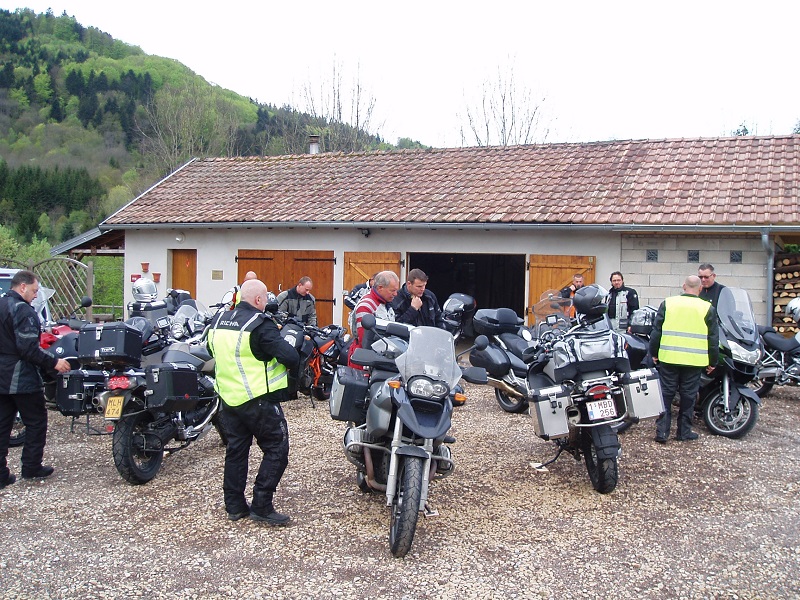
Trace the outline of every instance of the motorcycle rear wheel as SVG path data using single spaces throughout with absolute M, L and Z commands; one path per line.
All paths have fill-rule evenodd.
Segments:
M 701 409 L 705 424 L 712 433 L 725 437 L 736 439 L 740 438 L 747 434 L 756 424 L 758 417 L 759 406 L 754 400 L 741 396 L 731 414 L 726 416 L 724 411 L 722 391 L 718 391 L 705 401 Z
M 115 466 L 123 479 L 133 484 L 143 484 L 148 482 L 156 476 L 162 463 L 164 454 L 164 450 L 147 450 L 141 447 L 141 440 L 148 425 L 154 421 L 153 415 L 146 410 L 128 415 L 123 415 L 117 423 L 113 434 L 112 449 Z
M 587 431 L 582 431 L 582 451 L 590 480 L 594 489 L 601 494 L 606 494 L 611 492 L 616 488 L 618 481 L 618 461 L 617 457 L 604 459 L 598 458 L 596 448 L 591 433 Z
M 19 412 L 15 416 L 9 440 L 9 447 L 18 447 L 23 445 L 25 441 L 25 426 L 20 417 Z
M 756 378 L 747 385 L 761 398 L 766 397 L 771 391 L 775 384 L 775 377 L 768 377 L 766 378 Z
M 419 514 L 423 481 L 423 461 L 421 457 L 405 456 L 402 460 L 398 477 L 397 491 L 392 503 L 389 541 L 391 553 L 396 557 L 404 557 L 411 548 Z
M 514 413 L 520 413 L 525 411 L 528 407 L 528 403 L 526 399 L 513 397 L 499 389 L 495 388 L 494 390 L 497 401 L 500 406 L 505 412 Z

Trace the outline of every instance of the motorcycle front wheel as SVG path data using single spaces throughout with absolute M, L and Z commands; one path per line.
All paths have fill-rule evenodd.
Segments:
M 154 421 L 154 417 L 150 412 L 142 411 L 127 415 L 123 415 L 117 423 L 113 434 L 112 449 L 115 466 L 123 479 L 133 484 L 143 484 L 148 482 L 156 476 L 162 463 L 164 451 L 146 448 L 146 430 L 148 425 Z
M 391 553 L 396 557 L 404 557 L 411 548 L 419 514 L 423 481 L 423 458 L 407 456 L 402 459 L 399 473 L 397 490 L 392 503 L 389 541 Z
M 21 419 L 21 418 L 18 412 L 15 416 L 12 427 L 9 440 L 9 447 L 18 447 L 23 445 L 25 441 L 25 426 Z
M 599 458 L 590 432 L 585 429 L 582 433 L 582 451 L 590 480 L 594 489 L 601 494 L 606 494 L 611 492 L 616 488 L 618 481 L 618 461 L 617 457 L 609 458 Z
M 705 424 L 713 434 L 735 439 L 743 437 L 755 426 L 758 418 L 758 404 L 753 400 L 741 395 L 736 405 L 729 415 L 725 413 L 723 396 L 720 390 L 711 396 L 702 406 L 702 413 Z
M 526 399 L 513 397 L 499 389 L 495 388 L 494 390 L 497 401 L 500 406 L 505 412 L 514 413 L 520 413 L 525 411 L 528 407 L 528 403 Z
M 761 398 L 766 397 L 771 391 L 775 384 L 775 377 L 767 377 L 765 378 L 756 378 L 747 385 Z

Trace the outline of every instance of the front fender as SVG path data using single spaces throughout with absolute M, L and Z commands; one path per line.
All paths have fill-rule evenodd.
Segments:
M 427 451 L 423 448 L 419 446 L 411 445 L 406 445 L 398 447 L 395 453 L 398 455 L 407 456 L 411 456 L 418 457 L 424 459 L 428 459 L 429 455 Z
M 760 405 L 761 403 L 761 398 L 750 388 L 744 385 L 736 384 L 731 387 L 730 393 L 731 399 L 731 409 L 738 404 L 740 397 L 743 396 L 755 402 Z

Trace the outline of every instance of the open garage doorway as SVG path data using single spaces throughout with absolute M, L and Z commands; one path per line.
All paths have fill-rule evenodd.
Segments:
M 525 298 L 526 259 L 524 254 L 462 254 L 440 253 L 416 253 L 408 253 L 408 264 L 406 273 L 414 268 L 422 269 L 429 277 L 428 288 L 434 292 L 442 306 L 451 293 L 465 293 L 475 297 L 478 309 L 507 307 L 513 309 L 520 316 L 524 316 Z

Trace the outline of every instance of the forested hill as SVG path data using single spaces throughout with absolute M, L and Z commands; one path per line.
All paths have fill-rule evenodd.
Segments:
M 211 84 L 175 60 L 147 55 L 138 47 L 124 43 L 93 27 L 85 27 L 69 15 L 37 14 L 25 8 L 12 12 L 0 10 L 0 227 L 19 241 L 46 240 L 53 245 L 89 229 L 126 202 L 194 156 L 270 155 L 307 152 L 309 134 L 321 135 L 322 150 L 347 152 L 394 147 L 368 131 L 321 115 L 310 115 L 291 108 L 262 104 Z M 420 147 L 415 141 L 399 140 L 400 147 Z

